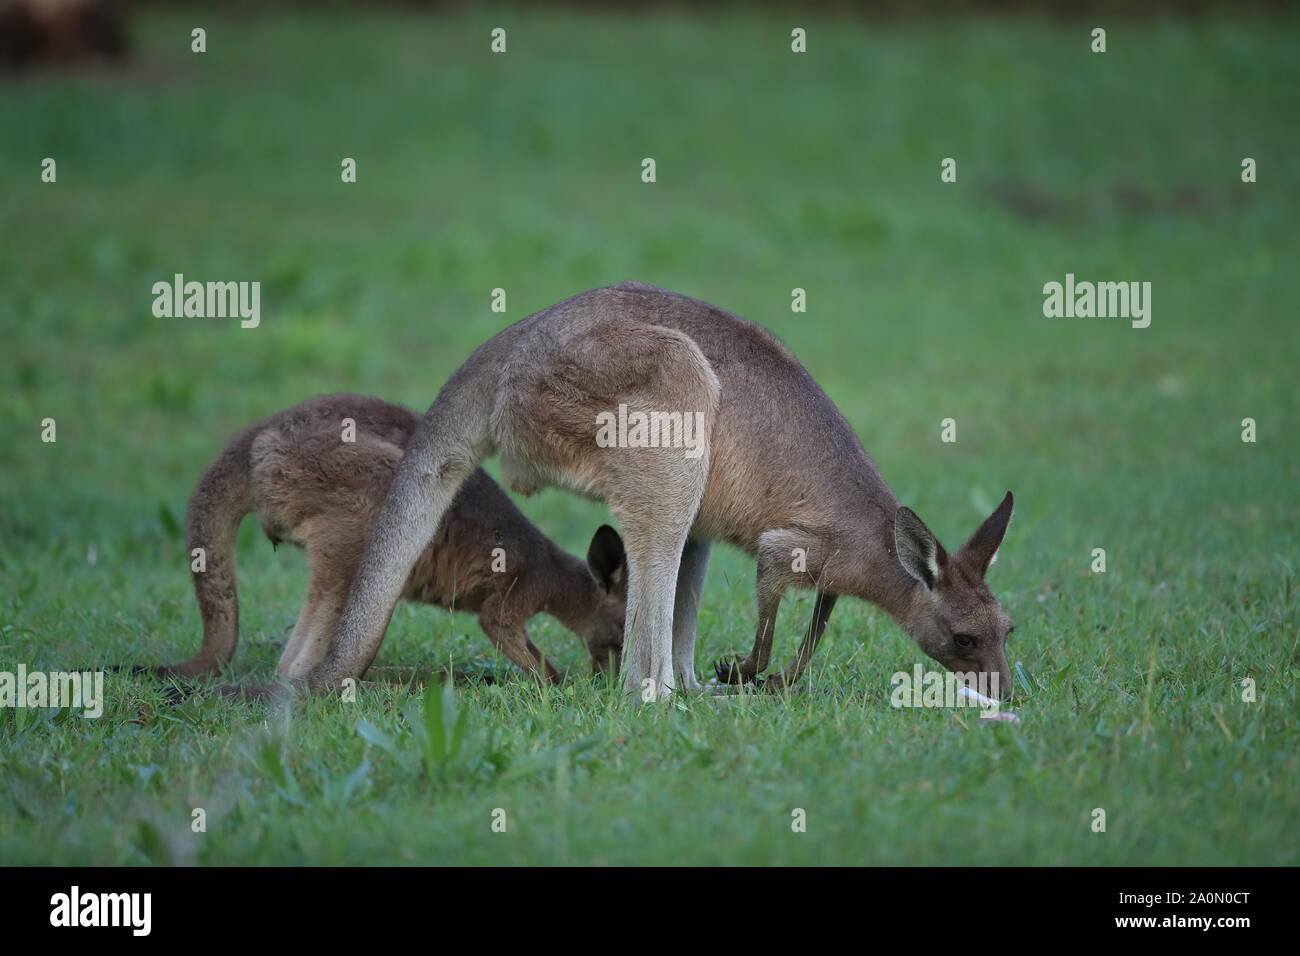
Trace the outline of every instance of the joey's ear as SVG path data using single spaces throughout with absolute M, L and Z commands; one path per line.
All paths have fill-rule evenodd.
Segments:
M 946 552 L 921 519 L 910 508 L 900 507 L 896 512 L 894 533 L 897 557 L 904 569 L 927 588 L 932 589 L 937 582 L 947 560 Z
M 610 526 L 602 524 L 593 537 L 587 555 L 588 566 L 596 580 L 607 590 L 613 590 L 621 572 L 625 576 L 625 553 L 623 543 L 617 532 Z
M 1012 514 L 1014 502 L 1012 494 L 1009 490 L 1000 504 L 960 550 L 959 557 L 970 568 L 983 576 L 994 561 L 998 550 L 1005 536 Z

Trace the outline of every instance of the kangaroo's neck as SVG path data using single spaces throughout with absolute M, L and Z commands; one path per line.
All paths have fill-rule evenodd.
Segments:
M 855 507 L 844 527 L 836 532 L 822 575 L 828 590 L 866 600 L 880 607 L 906 629 L 914 612 L 919 584 L 902 566 L 897 557 L 894 530 L 897 502 L 886 488 L 886 495 L 873 497 Z

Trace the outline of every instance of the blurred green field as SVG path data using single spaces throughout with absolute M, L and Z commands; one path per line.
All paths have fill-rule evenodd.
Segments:
M 889 676 L 924 659 L 881 612 L 841 601 L 803 695 L 634 709 L 585 676 L 549 692 L 508 671 L 470 617 L 427 608 L 399 608 L 378 664 L 487 667 L 505 683 L 457 690 L 472 732 L 461 762 L 428 775 L 418 737 L 398 730 L 404 694 L 304 703 L 286 726 L 255 706 L 207 699 L 170 708 L 153 681 L 110 674 L 103 718 L 0 709 L 0 863 L 583 863 L 1296 864 L 1297 795 L 1297 358 L 1300 66 L 1293 49 L 1299 19 L 1113 21 L 1106 55 L 1088 53 L 1088 24 L 1017 19 L 882 21 L 754 14 L 622 16 L 509 10 L 426 16 L 387 11 L 225 16 L 149 12 L 136 22 L 137 56 L 125 69 L 32 74 L 0 85 L 0 370 L 0 671 L 177 660 L 197 646 L 199 631 L 178 524 L 197 474 L 236 428 L 320 392 L 362 391 L 423 408 L 473 348 L 507 323 L 582 290 L 634 277 L 705 299 L 773 328 L 837 402 L 899 495 L 953 548 L 1012 487 L 1017 515 L 990 582 L 1018 626 L 1009 646 L 1023 724 L 986 727 L 965 712 L 890 709 Z M 240 534 L 242 641 L 232 676 L 266 680 L 301 603 L 306 570 L 293 548 L 273 551 L 250 518 Z M 753 562 L 724 548 L 715 552 L 700 618 L 699 669 L 751 644 Z M 178 272 L 195 279 L 262 281 L 262 321 L 153 318 L 151 285 Z M 1065 277 L 1153 282 L 1153 322 L 1043 318 L 1041 287 Z M 606 511 L 556 490 L 520 504 L 550 536 L 579 554 Z M 559 662 L 586 673 L 578 639 L 539 619 L 533 637 Z M 775 659 L 786 662 L 812 608 L 807 594 L 784 603 Z M 493 26 L 508 28 L 508 54 L 488 54 Z M 808 28 L 809 53 L 788 52 L 794 24 Z M 208 28 L 208 53 L 188 52 L 193 25 Z M 358 183 L 339 183 L 341 158 L 357 158 Z M 938 182 L 943 157 L 958 159 L 958 183 Z M 58 159 L 58 184 L 38 180 L 44 156 Z M 1259 182 L 1239 181 L 1243 156 L 1258 160 Z M 807 289 L 808 314 L 791 314 L 792 288 Z M 493 288 L 508 290 L 508 314 L 489 311 Z M 940 420 L 957 419 L 958 442 L 940 443 Z M 658 183 L 639 181 L 645 156 L 657 159 Z M 208 811 L 207 833 L 190 832 L 192 808 Z M 1258 420 L 1258 443 L 1240 441 L 1244 417 Z M 1095 547 L 1107 549 L 1107 573 L 1088 570 Z M 57 443 L 40 442 L 43 418 L 57 420 Z M 792 809 L 807 810 L 807 833 L 791 833 Z M 1093 808 L 1106 809 L 1107 832 L 1091 831 Z M 507 833 L 491 831 L 493 809 L 507 811 Z

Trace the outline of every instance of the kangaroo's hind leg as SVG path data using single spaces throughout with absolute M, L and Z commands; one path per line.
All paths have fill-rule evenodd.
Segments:
M 378 506 L 382 488 L 373 495 L 371 507 L 353 513 L 343 508 L 329 508 L 302 527 L 309 572 L 307 599 L 296 627 L 277 668 L 277 676 L 295 681 L 304 680 L 325 657 L 335 638 L 335 631 L 359 562 L 368 520 Z
M 623 657 L 624 693 L 650 699 L 669 695 L 676 687 L 675 664 L 681 664 L 690 674 L 691 681 L 683 681 L 683 687 L 694 686 L 693 661 L 685 658 L 685 638 L 681 657 L 674 659 L 674 610 L 683 554 L 707 479 L 707 459 L 685 459 L 679 450 L 649 449 L 623 449 L 615 464 L 608 504 L 623 530 L 628 569 L 626 640 Z
M 301 609 L 286 645 L 277 668 L 277 676 L 286 676 L 289 669 L 289 665 L 301 652 L 310 624 L 314 604 L 310 585 L 307 599 Z
M 673 648 L 674 602 L 684 547 L 697 517 L 709 474 L 709 451 L 720 398 L 718 378 L 695 342 L 681 331 L 656 325 L 636 310 L 635 303 L 625 303 L 594 318 L 576 315 L 572 334 L 529 339 L 526 358 L 508 368 L 493 422 L 495 442 L 509 457 L 550 482 L 606 502 L 622 529 L 628 566 L 626 634 L 622 663 L 625 693 L 651 699 L 669 695 L 675 687 Z
M 713 542 L 705 539 L 688 538 L 683 551 L 678 576 L 673 615 L 673 664 L 675 676 L 684 690 L 695 692 L 702 690 L 694 670 L 694 652 L 698 608 Z
M 277 676 L 290 680 L 304 680 L 324 656 L 332 640 L 347 592 L 350 580 L 337 580 L 321 581 L 314 576 L 308 588 L 308 596 L 294 631 L 277 667 Z

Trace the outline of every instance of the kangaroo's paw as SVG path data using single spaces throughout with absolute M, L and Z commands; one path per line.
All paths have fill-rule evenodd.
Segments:
M 757 683 L 756 674 L 746 672 L 743 662 L 733 659 L 721 659 L 715 665 L 715 673 L 720 684 L 744 684 Z
M 201 690 L 197 685 L 184 683 L 173 679 L 162 691 L 162 698 L 164 703 L 172 706 L 181 704 L 188 700 Z

